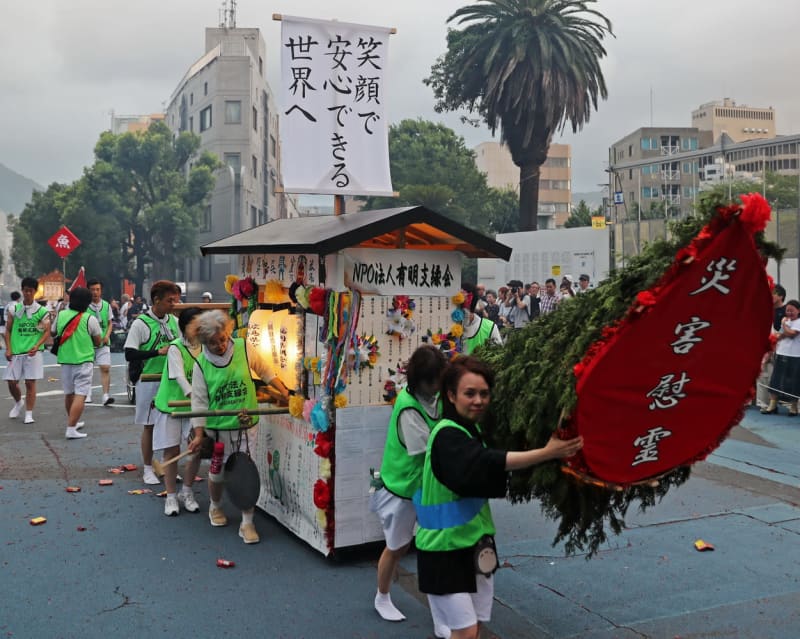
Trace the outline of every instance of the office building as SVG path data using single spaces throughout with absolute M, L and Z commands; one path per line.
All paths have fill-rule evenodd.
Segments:
M 729 98 L 719 101 L 715 101 L 704 104 L 691 112 L 692 126 L 702 131 L 711 131 L 713 141 L 717 141 L 723 133 L 727 134 L 732 142 L 741 142 L 749 140 L 773 138 L 776 134 L 776 126 L 775 113 L 772 107 L 762 108 L 743 105 L 737 105 L 735 101 Z
M 547 159 L 541 169 L 539 185 L 538 222 L 538 229 L 550 229 L 563 226 L 570 214 L 571 206 L 571 146 L 563 144 L 550 144 Z M 507 146 L 492 141 L 482 143 L 475 147 L 476 167 L 487 176 L 487 182 L 489 186 L 500 189 L 509 188 L 519 191 L 520 169 L 514 164 Z

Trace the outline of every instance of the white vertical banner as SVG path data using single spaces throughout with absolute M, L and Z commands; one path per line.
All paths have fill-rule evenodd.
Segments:
M 345 195 L 392 195 L 388 148 L 388 124 L 385 109 L 385 85 L 390 29 L 337 22 L 282 16 L 281 45 L 281 166 L 285 192 Z

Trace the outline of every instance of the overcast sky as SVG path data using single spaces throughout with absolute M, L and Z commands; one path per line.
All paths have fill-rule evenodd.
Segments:
M 110 127 L 110 113 L 131 114 L 159 112 L 190 65 L 204 53 L 204 27 L 218 25 L 221 0 L 0 0 L 0 163 L 44 185 L 75 180 L 92 160 L 92 150 L 100 132 Z M 602 63 L 610 95 L 579 134 L 569 132 L 554 141 L 572 144 L 574 191 L 594 191 L 603 179 L 608 146 L 631 130 L 651 124 L 650 93 L 654 96 L 653 125 L 690 126 L 690 111 L 705 102 L 731 97 L 741 104 L 776 107 L 778 134 L 800 133 L 800 93 L 797 88 L 800 4 L 790 0 L 600 0 L 596 6 L 612 21 L 616 38 L 607 40 L 608 57 Z M 266 40 L 268 76 L 274 92 L 279 81 L 279 22 L 272 21 L 272 12 L 398 28 L 390 43 L 388 79 L 388 112 L 392 122 L 419 117 L 444 122 L 465 138 L 469 147 L 492 138 L 488 130 L 461 125 L 456 115 L 434 113 L 432 92 L 421 82 L 445 47 L 446 19 L 467 0 L 272 0 L 238 0 L 237 27 L 260 27 Z

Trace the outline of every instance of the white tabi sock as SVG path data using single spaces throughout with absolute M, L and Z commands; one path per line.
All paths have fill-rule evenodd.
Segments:
M 389 593 L 384 594 L 379 592 L 376 593 L 374 605 L 376 610 L 383 619 L 389 621 L 401 621 L 406 619 L 405 615 L 398 610 L 391 601 L 391 597 Z

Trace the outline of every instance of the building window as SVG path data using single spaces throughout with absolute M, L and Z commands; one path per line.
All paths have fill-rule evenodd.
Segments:
M 631 157 L 632 157 L 633 153 L 633 145 L 629 145 L 628 150 L 628 156 Z
M 250 209 L 251 211 L 251 225 L 250 223 L 251 228 L 256 226 L 258 221 L 258 213 L 256 207 L 251 205 Z
M 259 55 L 258 61 L 259 73 L 260 77 L 264 75 L 263 70 L 263 61 L 261 57 Z
M 273 174 L 270 177 L 270 187 L 272 195 L 275 196 L 277 183 L 276 182 L 276 178 Z
M 202 132 L 211 128 L 212 124 L 212 108 L 210 105 L 200 111 L 200 131 Z
M 254 130 L 257 131 L 258 129 L 258 111 L 257 109 L 254 105 L 252 108 L 252 125 Z
M 238 175 L 241 169 L 241 157 L 239 153 L 225 153 L 223 159 L 225 164 L 233 169 L 235 175 Z
M 629 180 L 632 180 L 633 178 L 633 170 L 631 169 L 629 169 Z
M 204 95 L 207 96 L 208 94 L 208 81 L 204 82 Z
M 204 208 L 200 231 L 203 232 L 210 232 L 212 229 L 212 210 L 210 204 Z
M 277 145 L 276 140 L 274 136 L 270 135 L 270 144 L 271 156 L 276 158 L 277 154 Z
M 241 124 L 241 101 L 225 101 L 225 124 Z
M 252 178 L 257 179 L 258 162 L 256 156 L 252 156 Z
M 193 93 L 190 93 L 190 105 L 193 105 Z
M 193 116 L 190 116 L 189 119 L 189 130 L 190 132 L 194 132 L 193 121 Z

